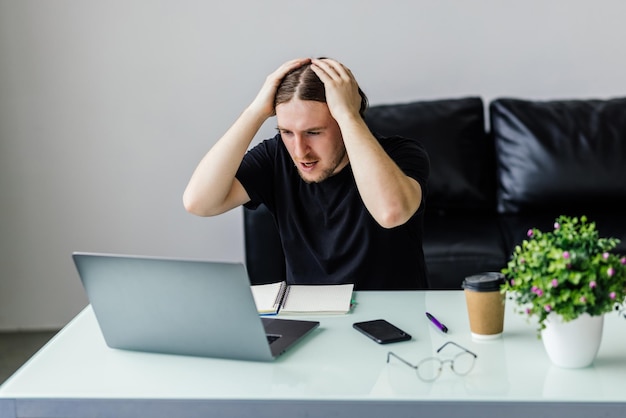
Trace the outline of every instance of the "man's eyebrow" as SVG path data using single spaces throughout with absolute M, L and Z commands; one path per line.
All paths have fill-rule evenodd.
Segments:
M 304 132 L 319 131 L 327 129 L 328 128 L 321 126 L 323 127 L 314 127 L 303 130 Z M 276 130 L 280 131 L 284 130 L 289 131 L 291 131 L 291 129 L 288 129 L 278 126 L 277 125 Z

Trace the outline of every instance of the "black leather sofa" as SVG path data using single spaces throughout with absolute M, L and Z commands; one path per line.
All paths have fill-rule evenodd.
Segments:
M 399 135 L 418 139 L 424 143 L 431 160 L 431 176 L 428 187 L 424 231 L 424 251 L 429 272 L 428 283 L 430 289 L 460 289 L 462 280 L 468 275 L 486 271 L 501 271 L 516 245 L 524 239 L 529 228 L 551 229 L 555 219 L 562 214 L 576 216 L 585 215 L 596 224 L 602 236 L 612 236 L 622 240 L 616 251 L 626 254 L 626 98 L 535 101 L 500 97 L 486 104 L 478 97 L 460 98 L 374 106 L 367 110 L 366 120 L 371 130 L 382 135 Z M 264 207 L 253 211 L 244 209 L 244 225 L 246 260 L 252 283 L 262 283 L 283 279 L 285 266 L 280 242 L 271 215 Z

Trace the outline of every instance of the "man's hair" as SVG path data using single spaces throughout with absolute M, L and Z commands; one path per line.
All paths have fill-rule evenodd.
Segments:
M 281 82 L 277 90 L 274 103 L 274 107 L 280 104 L 286 103 L 290 101 L 294 98 L 319 102 L 326 103 L 325 88 L 323 83 L 311 68 L 311 64 L 306 64 L 287 74 Z M 359 86 L 358 90 L 361 97 L 361 104 L 359 112 L 362 118 L 368 105 L 368 99 Z

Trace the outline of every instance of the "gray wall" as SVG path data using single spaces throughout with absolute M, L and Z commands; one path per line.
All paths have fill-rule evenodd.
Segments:
M 0 0 L 0 329 L 40 329 L 61 327 L 87 304 L 69 255 L 75 250 L 128 253 L 243 261 L 243 236 L 240 210 L 212 219 L 196 218 L 183 211 L 181 194 L 196 163 L 257 92 L 266 75 L 285 60 L 300 56 L 330 56 L 341 60 L 351 68 L 374 104 L 478 94 L 486 100 L 504 95 L 528 98 L 606 98 L 626 95 L 626 56 L 624 52 L 626 3 L 619 0 L 528 0 L 524 1 L 474 0 L 415 0 L 397 1 L 365 0 L 231 0 L 222 2 L 182 0 L 48 1 L 26 0 Z M 257 138 L 273 135 L 272 120 Z

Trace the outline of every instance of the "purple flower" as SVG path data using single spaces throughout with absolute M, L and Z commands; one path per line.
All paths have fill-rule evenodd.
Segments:
M 555 288 L 558 286 L 558 281 L 556 278 L 552 280 L 551 283 L 552 287 Z
M 532 229 L 530 229 L 527 231 L 527 235 L 530 239 L 533 235 L 534 234 Z
M 510 281 L 510 286 L 513 286 L 511 287 L 515 286 L 515 281 L 516 280 L 512 279 Z
M 529 315 L 530 315 L 532 311 L 531 310 L 530 308 L 526 308 L 525 311 L 526 314 Z
M 585 304 L 587 300 L 585 296 L 581 296 L 580 298 L 580 302 L 584 304 L 584 302 Z
M 570 253 L 568 251 L 564 251 L 563 254 L 563 258 L 565 259 L 569 259 L 570 257 Z
M 615 272 L 613 267 L 609 267 L 607 270 L 607 273 L 608 277 L 612 277 L 613 276 Z
M 612 300 L 616 298 L 616 293 L 614 292 L 610 292 L 609 296 Z
M 555 222 L 554 225 L 554 229 L 557 230 L 561 227 L 560 226 L 558 222 Z
M 603 259 L 607 260 L 609 258 L 609 254 L 608 252 L 604 252 L 602 255 Z
M 547 304 L 549 305 L 545 305 L 544 307 L 545 311 L 550 312 L 552 311 L 552 309 L 551 305 Z
M 622 265 L 626 265 L 626 257 L 622 257 L 620 260 L 620 261 Z
M 593 289 L 597 286 L 597 285 L 596 281 L 592 281 L 589 283 L 589 287 Z

